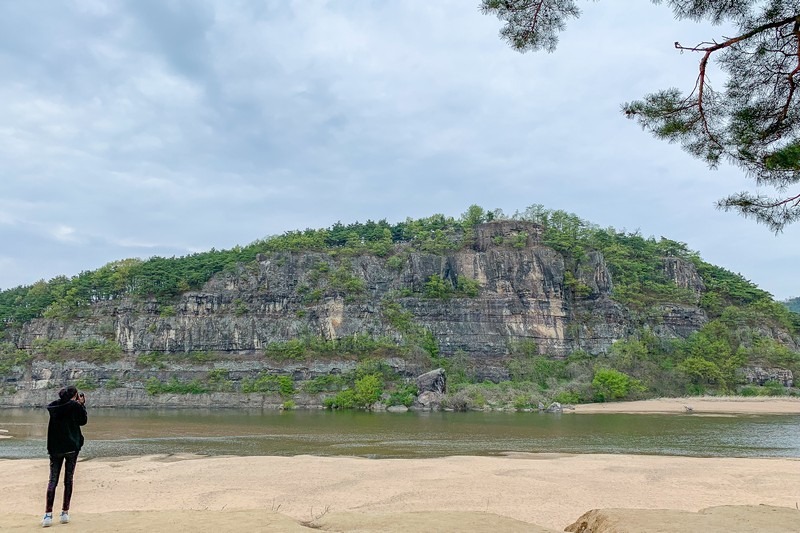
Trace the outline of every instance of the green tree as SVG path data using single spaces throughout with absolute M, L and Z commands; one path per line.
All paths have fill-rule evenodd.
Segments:
M 369 374 L 357 379 L 354 384 L 354 402 L 357 407 L 362 407 L 368 409 L 379 400 L 383 390 L 383 383 L 380 375 L 376 374 Z
M 676 18 L 735 26 L 734 36 L 708 40 L 695 45 L 673 44 L 680 51 L 700 54 L 698 73 L 692 90 L 687 94 L 676 88 L 668 88 L 621 106 L 624 113 L 658 138 L 679 144 L 689 153 L 715 169 L 722 160 L 738 166 L 760 186 L 770 186 L 776 189 L 778 197 L 748 192 L 733 194 L 719 201 L 717 206 L 725 210 L 733 209 L 777 231 L 800 218 L 800 193 L 786 192 L 786 188 L 800 182 L 800 112 L 798 106 L 800 75 L 800 4 L 795 0 L 728 0 L 651 0 L 656 4 L 667 4 Z M 581 15 L 577 0 L 481 0 L 481 8 L 484 13 L 496 16 L 505 24 L 500 31 L 501 38 L 517 51 L 554 51 L 568 19 Z M 723 89 L 713 88 L 707 73 L 712 58 L 728 77 Z
M 623 399 L 633 392 L 641 392 L 645 389 L 640 382 L 624 373 L 613 369 L 601 368 L 596 370 L 594 377 L 592 381 L 592 386 L 595 391 L 595 398 L 600 401 Z
M 693 356 L 686 359 L 679 364 L 678 368 L 686 374 L 696 384 L 717 384 L 723 380 L 722 372 L 717 364 L 702 357 L 698 356 Z
M 461 215 L 460 220 L 465 229 L 471 228 L 487 221 L 487 213 L 483 208 L 474 204 L 469 206 L 466 212 Z
M 424 286 L 424 293 L 426 297 L 438 299 L 447 299 L 453 294 L 453 287 L 451 283 L 437 274 L 434 274 L 429 277 Z

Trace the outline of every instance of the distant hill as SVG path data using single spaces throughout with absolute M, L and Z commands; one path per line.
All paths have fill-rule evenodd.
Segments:
M 795 297 L 782 302 L 788 309 L 795 313 L 800 313 L 800 297 Z
M 78 380 L 83 388 L 94 387 L 108 405 L 214 404 L 213 394 L 232 394 L 241 405 L 252 406 L 253 394 L 273 395 L 258 404 L 365 406 L 376 392 L 388 404 L 418 402 L 412 377 L 442 367 L 448 378 L 447 394 L 433 403 L 456 409 L 494 407 L 523 409 L 556 400 L 563 403 L 699 393 L 787 394 L 800 367 L 800 317 L 743 277 L 706 262 L 683 243 L 602 228 L 569 213 L 533 206 L 510 217 L 472 205 L 460 218 L 437 215 L 395 223 L 366 221 L 289 232 L 229 250 L 214 250 L 182 257 L 120 260 L 73 277 L 64 276 L 0 292 L 0 384 L 15 404 L 36 404 L 47 388 Z

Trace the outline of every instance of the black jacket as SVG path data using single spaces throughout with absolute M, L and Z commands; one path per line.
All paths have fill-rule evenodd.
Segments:
M 64 401 L 58 400 L 51 403 L 47 407 L 50 417 L 47 436 L 47 450 L 49 455 L 80 451 L 84 442 L 84 438 L 79 427 L 87 423 L 88 417 L 85 407 L 75 400 Z

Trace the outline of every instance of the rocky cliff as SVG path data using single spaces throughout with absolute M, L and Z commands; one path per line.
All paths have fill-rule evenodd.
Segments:
M 125 299 L 96 302 L 85 316 L 75 319 L 36 319 L 26 323 L 13 340 L 19 348 L 32 349 L 37 339 L 108 340 L 118 342 L 126 353 L 207 351 L 240 354 L 258 353 L 270 344 L 306 335 L 334 339 L 361 334 L 402 340 L 404 333 L 386 314 L 387 303 L 397 304 L 415 325 L 433 333 L 442 355 L 448 356 L 460 351 L 475 359 L 488 360 L 505 357 L 514 341 L 533 340 L 542 354 L 561 357 L 579 348 L 595 355 L 642 323 L 632 313 L 611 299 L 612 280 L 601 253 L 593 251 L 576 267 L 577 283 L 584 289 L 578 294 L 565 279 L 565 260 L 558 252 L 539 243 L 537 226 L 520 222 L 505 222 L 479 226 L 474 247 L 442 256 L 401 250 L 387 259 L 373 256 L 341 257 L 325 253 L 309 252 L 259 255 L 257 263 L 215 277 L 199 292 L 185 292 L 177 302 L 139 301 Z M 662 336 L 684 336 L 702 326 L 707 317 L 697 306 L 664 305 L 649 320 Z M 670 257 L 664 268 L 679 283 L 700 291 L 703 284 L 691 263 Z M 446 292 L 431 296 L 426 288 L 432 279 L 442 279 Z M 518 234 L 528 234 L 524 245 L 503 245 Z M 468 280 L 475 291 L 469 294 L 458 290 L 462 280 Z
M 281 252 L 259 255 L 256 262 L 216 275 L 200 291 L 186 292 L 175 301 L 123 298 L 95 302 L 78 317 L 33 319 L 12 333 L 15 346 L 32 352 L 43 343 L 66 340 L 81 343 L 96 341 L 119 343 L 123 352 L 123 360 L 108 364 L 39 361 L 11 379 L 18 390 L 40 389 L 84 377 L 101 384 L 116 376 L 139 387 L 148 379 L 179 375 L 187 380 L 216 368 L 228 371 L 234 380 L 264 372 L 289 375 L 297 381 L 353 369 L 353 360 L 282 362 L 263 357 L 268 347 L 302 337 L 332 340 L 357 336 L 388 339 L 400 346 L 422 331 L 433 338 L 440 356 L 471 360 L 478 379 L 507 379 L 505 360 L 518 345 L 533 346 L 541 354 L 557 358 L 578 350 L 596 355 L 644 325 L 663 337 L 685 337 L 703 325 L 708 319 L 700 307 L 681 304 L 662 304 L 651 309 L 645 318 L 611 299 L 613 280 L 602 254 L 592 251 L 567 268 L 563 254 L 541 244 L 541 227 L 517 220 L 478 225 L 473 245 L 445 254 L 424 253 L 399 245 L 388 258 L 371 255 L 347 256 L 333 252 Z M 699 297 L 705 287 L 692 263 L 675 257 L 663 260 L 664 275 Z M 212 353 L 211 359 L 190 364 L 168 361 L 157 366 L 136 364 L 137 355 Z M 387 357 L 395 370 L 408 376 L 429 369 L 430 361 L 412 357 Z

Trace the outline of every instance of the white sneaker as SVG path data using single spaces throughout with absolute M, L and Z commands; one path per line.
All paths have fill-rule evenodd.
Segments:
M 52 514 L 50 513 L 46 513 L 42 521 L 42 527 L 50 527 L 52 524 Z
M 62 524 L 66 524 L 70 522 L 70 518 L 68 513 L 64 511 L 62 511 L 60 517 L 60 523 Z

